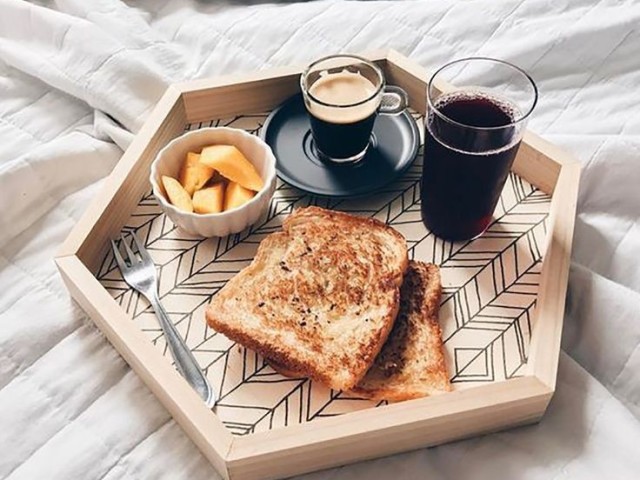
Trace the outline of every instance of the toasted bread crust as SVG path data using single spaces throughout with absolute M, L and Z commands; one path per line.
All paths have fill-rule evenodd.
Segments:
M 283 221 L 283 229 L 288 230 L 308 220 L 317 221 L 326 220 L 346 226 L 355 226 L 359 228 L 370 228 L 383 231 L 386 234 L 393 236 L 398 242 L 405 243 L 406 241 L 402 234 L 390 226 L 377 219 L 369 217 L 362 217 L 347 213 L 338 211 L 330 210 L 315 206 L 309 206 L 298 209 Z M 409 261 L 407 256 L 403 272 L 408 266 Z
M 252 263 L 229 282 L 213 299 L 206 312 L 207 324 L 231 339 L 294 371 L 337 389 L 350 389 L 363 377 L 389 335 L 399 308 L 400 298 L 399 290 L 408 262 L 406 244 L 402 235 L 379 221 L 312 207 L 297 210 L 284 221 L 283 231 L 272 234 L 263 240 Z
M 441 293 L 440 273 L 437 266 L 415 261 L 411 261 L 401 289 L 401 303 L 400 312 L 388 339 L 370 370 L 362 380 L 351 392 L 355 395 L 378 400 L 401 401 L 421 397 L 451 390 L 444 356 L 441 329 L 438 321 Z
M 450 391 L 438 317 L 441 293 L 439 270 L 435 265 L 411 260 L 401 290 L 401 305 L 398 317 L 386 342 L 371 368 L 357 386 L 347 393 L 376 400 L 401 401 Z M 274 359 L 268 358 L 267 362 L 276 372 L 289 377 L 304 377 L 297 370 L 286 368 Z

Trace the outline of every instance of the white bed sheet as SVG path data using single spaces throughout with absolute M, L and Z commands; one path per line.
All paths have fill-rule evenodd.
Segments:
M 305 62 L 329 52 L 395 48 L 430 69 L 461 55 L 488 55 L 512 61 L 529 71 L 540 86 L 541 98 L 529 128 L 574 153 L 584 164 L 557 392 L 541 424 L 313 474 L 304 478 L 404 478 L 633 479 L 640 470 L 640 263 L 637 257 L 640 247 L 640 3 L 610 0 L 439 0 L 420 2 L 315 2 L 270 4 L 258 2 L 148 1 L 124 3 L 114 0 L 40 2 L 0 1 L 0 479 L 60 479 L 217 478 L 213 469 L 67 294 L 51 258 L 165 88 L 172 81 Z

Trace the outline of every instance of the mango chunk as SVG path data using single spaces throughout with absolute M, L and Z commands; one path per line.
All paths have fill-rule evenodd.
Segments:
M 206 214 L 215 213 L 220 213 L 223 209 L 223 200 L 225 195 L 224 190 L 224 186 L 221 182 L 212 186 L 196 191 L 193 197 L 193 206 L 196 213 Z
M 226 145 L 214 145 L 203 148 L 200 157 L 200 162 L 205 165 L 218 171 L 221 175 L 229 180 L 237 183 L 247 189 L 252 190 L 257 192 L 263 188 L 264 182 L 255 168 L 236 146 Z
M 170 203 L 179 209 L 188 212 L 193 212 L 193 204 L 190 196 L 181 184 L 175 179 L 168 176 L 162 176 L 161 180 Z
M 242 205 L 251 199 L 255 194 L 255 192 L 244 187 L 238 183 L 231 181 L 228 185 L 225 192 L 224 201 L 224 210 L 226 211 L 231 209 L 236 208 Z
M 184 188 L 190 196 L 193 196 L 195 191 L 201 189 L 210 178 L 214 175 L 215 171 L 214 169 L 201 163 L 199 160 L 201 155 L 193 152 L 188 152 L 180 171 L 178 179 Z

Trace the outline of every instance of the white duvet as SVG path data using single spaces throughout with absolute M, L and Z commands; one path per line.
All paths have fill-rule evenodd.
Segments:
M 321 2 L 287 3 L 188 1 L 122 3 L 116 0 L 38 2 L 0 1 L 0 477 L 11 479 L 216 479 L 215 471 L 67 294 L 51 258 L 167 85 L 173 81 L 303 62 L 331 52 L 394 48 L 431 69 L 458 56 L 484 55 L 508 59 L 529 71 L 539 84 L 541 99 L 529 128 L 574 153 L 584 166 L 583 170 L 557 392 L 541 424 L 318 473 L 304 478 L 330 479 L 425 479 L 634 479 L 640 475 L 640 37 L 640 4 L 632 1 L 547 0 L 384 2 Z

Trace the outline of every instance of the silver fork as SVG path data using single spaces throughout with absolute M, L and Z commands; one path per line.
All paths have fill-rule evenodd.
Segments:
M 135 234 L 130 232 L 137 247 L 139 258 L 133 251 L 123 236 L 121 234 L 121 243 L 125 248 L 127 256 L 127 262 L 125 262 L 115 241 L 111 240 L 114 256 L 126 283 L 146 297 L 152 306 L 159 321 L 170 351 L 174 359 L 178 371 L 202 398 L 208 407 L 212 408 L 216 402 L 215 394 L 208 380 L 200 368 L 191 352 L 171 321 L 158 296 L 158 290 L 157 273 L 152 259 L 145 247 Z

